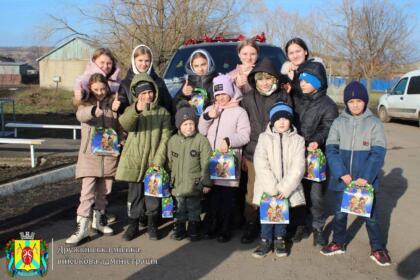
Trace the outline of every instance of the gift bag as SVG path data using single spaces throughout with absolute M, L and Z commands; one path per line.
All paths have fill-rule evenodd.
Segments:
M 94 127 L 91 133 L 91 152 L 96 155 L 113 156 L 117 157 L 120 153 L 119 148 L 118 136 L 115 130 L 112 128 Z
M 236 179 L 236 170 L 238 163 L 234 150 L 230 150 L 226 153 L 222 153 L 216 149 L 212 154 L 209 160 L 209 164 L 210 178 L 219 180 L 228 179 Z
M 271 196 L 265 193 L 261 196 L 260 209 L 260 220 L 261 224 L 289 224 L 289 204 L 288 199 L 284 198 L 284 199 L 279 198 L 276 196 Z
M 206 90 L 201 88 L 194 88 L 191 98 L 189 101 L 189 103 L 194 109 L 197 116 L 200 117 L 204 110 L 204 106 L 208 98 L 208 95 Z
M 158 167 L 150 167 L 146 172 L 144 180 L 144 193 L 146 196 L 161 197 L 170 197 L 170 182 L 168 173 L 162 168 Z
M 371 215 L 372 208 L 374 197 L 374 191 L 373 187 L 369 184 L 363 187 L 357 187 L 354 181 L 348 185 L 344 191 L 341 206 L 341 212 L 343 212 L 365 217 L 370 217 Z
M 325 181 L 326 179 L 326 171 L 327 167 L 326 162 L 326 158 L 321 149 L 317 149 L 316 151 L 312 152 L 308 152 L 308 154 L 306 160 L 306 172 L 304 178 L 309 180 L 318 182 Z
M 162 218 L 173 218 L 174 206 L 173 199 L 170 195 L 169 197 L 163 197 L 162 200 Z

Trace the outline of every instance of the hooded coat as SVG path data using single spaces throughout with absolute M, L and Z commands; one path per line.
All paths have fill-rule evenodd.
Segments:
M 270 74 L 279 80 L 279 76 L 270 60 L 266 58 L 257 64 L 248 76 L 248 82 L 252 88 L 252 90 L 244 94 L 241 104 L 247 113 L 248 115 L 251 127 L 250 142 L 245 147 L 243 154 L 249 161 L 253 161 L 254 152 L 257 144 L 259 135 L 265 130 L 267 125 L 270 121 L 269 116 L 269 112 L 273 104 L 279 101 L 282 101 L 291 104 L 288 94 L 283 90 L 279 88 L 270 95 L 269 96 L 265 96 L 258 92 L 256 87 L 255 74 L 259 72 L 265 72 Z
M 130 92 L 134 101 L 119 118 L 120 123 L 124 130 L 128 132 L 128 136 L 121 155 L 121 159 L 117 170 L 116 179 L 121 181 L 134 182 L 142 181 L 146 170 L 153 165 L 164 167 L 166 162 L 166 156 L 167 144 L 171 135 L 171 117 L 166 109 L 158 105 L 159 92 L 158 87 L 152 78 L 144 72 L 134 76 L 130 88 Z M 142 111 L 138 112 L 136 108 L 136 101 L 135 88 L 137 84 L 144 81 L 152 83 L 156 91 L 156 95 L 154 101 Z
M 145 45 L 141 44 L 134 48 L 131 57 L 131 67 L 127 71 L 125 78 L 121 82 L 121 84 L 118 90 L 119 95 L 119 99 L 121 103 L 119 111 L 120 113 L 124 112 L 125 108 L 131 104 L 132 104 L 134 100 L 132 95 L 130 92 L 130 86 L 134 76 L 140 73 L 136 67 L 135 63 L 134 54 L 136 50 L 140 47 L 145 47 L 149 49 L 152 55 L 149 69 L 147 70 L 147 74 L 153 79 L 157 86 L 159 91 L 158 105 L 164 108 L 172 115 L 174 115 L 175 111 L 172 105 L 173 105 L 172 98 L 162 78 L 158 76 L 153 67 L 153 54 L 150 48 Z
M 295 121 L 299 134 L 305 138 L 306 144 L 313 142 L 317 142 L 320 148 L 324 150 L 326 140 L 328 136 L 329 130 L 334 120 L 338 115 L 338 109 L 335 103 L 327 94 L 328 83 L 325 69 L 322 63 L 309 60 L 299 67 L 297 74 L 298 76 L 304 72 L 314 75 L 321 81 L 321 87 L 315 94 L 311 95 L 305 94 L 292 96 L 294 99 Z
M 185 68 L 187 75 L 186 79 L 188 80 L 188 84 L 194 88 L 196 87 L 205 89 L 207 91 L 208 97 L 207 101 L 204 107 L 206 107 L 210 104 L 213 99 L 213 78 L 218 75 L 215 71 L 216 67 L 214 62 L 210 54 L 206 50 L 202 49 L 198 49 L 191 54 L 186 63 Z M 207 58 L 208 64 L 208 71 L 206 75 L 200 76 L 195 73 L 192 68 L 191 59 L 196 53 L 201 53 Z M 174 107 L 176 108 L 181 101 L 189 101 L 191 98 L 191 96 L 185 96 L 182 91 L 183 85 L 175 96 L 174 99 Z

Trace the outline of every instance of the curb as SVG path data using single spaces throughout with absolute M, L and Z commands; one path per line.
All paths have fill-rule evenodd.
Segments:
M 62 168 L 46 172 L 41 174 L 26 178 L 13 182 L 8 183 L 0 185 L 0 197 L 8 196 L 9 195 L 39 186 L 47 184 L 55 183 L 67 179 L 75 177 L 75 164 Z

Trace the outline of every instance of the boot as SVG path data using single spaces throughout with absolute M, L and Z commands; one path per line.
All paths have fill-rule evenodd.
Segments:
M 105 235 L 113 235 L 113 229 L 108 226 L 107 227 L 107 222 L 105 214 L 104 216 L 104 211 L 102 211 L 94 209 L 93 212 L 93 217 L 92 228 L 104 234 Z
M 188 224 L 188 232 L 190 240 L 191 241 L 196 241 L 200 240 L 199 227 L 199 221 L 189 221 Z
M 73 247 L 73 246 L 77 246 L 84 241 L 88 240 L 90 239 L 89 235 L 90 223 L 90 218 L 79 216 L 77 216 L 77 228 L 76 230 L 65 242 L 67 245 Z
M 128 226 L 122 237 L 124 241 L 130 241 L 139 235 L 139 219 L 128 218 Z
M 307 239 L 309 237 L 310 233 L 306 226 L 297 226 L 296 231 L 292 239 L 293 242 L 297 243 L 301 241 L 303 239 Z
M 186 227 L 186 222 L 184 221 L 176 221 L 175 224 L 174 231 L 172 235 L 171 234 L 171 239 L 177 240 L 179 241 L 183 239 L 187 236 Z
M 230 215 L 226 215 L 224 219 L 222 225 L 222 227 L 218 235 L 217 240 L 218 242 L 223 243 L 230 241 L 231 237 L 231 219 Z
M 327 241 L 325 239 L 323 235 L 323 233 L 322 229 L 314 229 L 313 232 L 313 246 L 319 246 L 323 247 L 327 245 Z
M 209 218 L 206 222 L 203 238 L 204 239 L 208 240 L 216 238 L 218 221 L 216 217 L 209 217 Z
M 288 255 L 286 247 L 286 243 L 284 239 L 282 238 L 276 238 L 274 241 L 274 251 L 277 257 L 284 257 Z
M 139 219 L 141 227 L 147 227 L 148 223 L 148 219 L 146 215 L 142 214 L 141 216 L 140 214 L 140 219 Z
M 156 215 L 152 215 L 148 216 L 148 231 L 149 239 L 152 240 L 157 240 L 159 239 L 158 235 L 158 231 L 157 224 L 158 216 Z
M 241 243 L 244 244 L 249 244 L 253 242 L 257 236 L 257 226 L 255 223 L 249 222 L 248 222 L 245 228 L 245 230 L 243 235 L 241 238 Z

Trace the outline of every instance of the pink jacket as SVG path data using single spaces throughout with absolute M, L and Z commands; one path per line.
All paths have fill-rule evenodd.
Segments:
M 107 75 L 92 61 L 90 61 L 87 65 L 85 70 L 83 74 L 77 77 L 75 81 L 74 90 L 79 90 L 83 91 L 87 93 L 89 92 L 88 85 L 89 80 L 92 74 L 98 73 L 102 74 L 105 76 Z M 112 94 L 116 93 L 118 91 L 121 81 L 119 77 L 120 69 L 118 65 L 117 65 L 115 70 L 112 74 L 107 80 Z M 87 97 L 83 98 L 87 100 Z
M 242 152 L 242 147 L 250 141 L 250 124 L 248 116 L 246 112 L 238 103 L 242 96 L 239 90 L 230 103 L 223 108 L 218 118 L 207 120 L 204 118 L 204 114 L 200 117 L 198 127 L 199 132 L 207 137 L 213 150 L 219 147 L 224 138 L 229 138 L 230 146 L 235 152 L 238 159 L 238 165 L 236 169 L 237 179 L 235 180 L 214 180 L 214 185 L 231 186 L 235 187 L 239 186 L 241 156 Z M 207 113 L 214 105 L 207 107 L 204 113 Z

